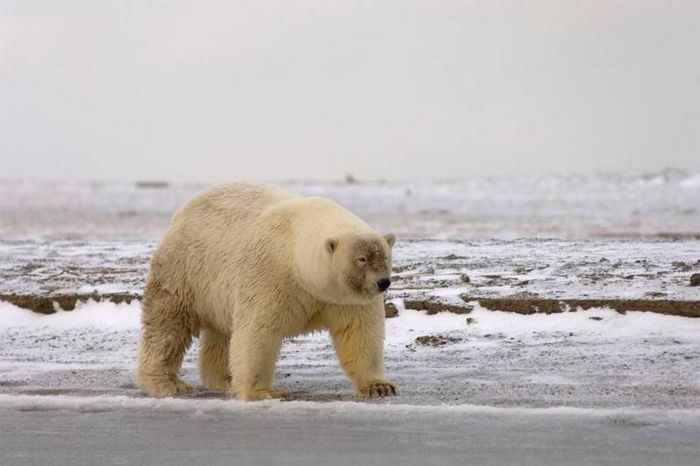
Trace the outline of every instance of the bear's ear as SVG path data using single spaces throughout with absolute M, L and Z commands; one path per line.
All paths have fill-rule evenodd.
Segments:
M 337 246 L 338 240 L 333 238 L 330 238 L 325 241 L 325 248 L 329 253 L 333 253 L 335 250 Z
M 384 236 L 384 237 L 391 248 L 394 246 L 396 238 L 394 234 L 390 233 L 385 235 Z

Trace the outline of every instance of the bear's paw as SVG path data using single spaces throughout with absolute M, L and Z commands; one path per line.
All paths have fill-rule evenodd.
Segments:
M 284 389 L 276 387 L 271 387 L 269 388 L 262 388 L 247 390 L 242 392 L 238 394 L 238 399 L 245 401 L 255 401 L 268 399 L 283 398 L 289 398 L 290 395 L 288 391 Z
M 151 396 L 160 398 L 171 397 L 181 395 L 195 395 L 195 389 L 190 385 L 175 377 L 148 377 L 141 381 L 140 386 Z
M 358 389 L 358 395 L 362 397 L 369 397 L 371 398 L 376 397 L 393 396 L 398 394 L 398 387 L 394 384 L 386 380 L 372 380 Z

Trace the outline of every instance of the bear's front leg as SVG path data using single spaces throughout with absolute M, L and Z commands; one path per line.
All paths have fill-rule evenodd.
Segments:
M 367 307 L 335 309 L 326 311 L 326 321 L 340 362 L 344 370 L 355 386 L 356 395 L 364 397 L 377 397 L 397 395 L 398 391 L 397 386 L 384 378 L 383 349 L 384 325 L 384 309 L 377 306 Z
M 234 395 L 239 399 L 245 401 L 250 401 L 274 398 L 286 398 L 290 395 L 286 390 L 272 386 L 277 358 L 284 338 L 276 332 L 265 329 L 264 324 L 247 326 L 234 330 L 231 337 L 229 363 L 232 378 L 231 389 Z

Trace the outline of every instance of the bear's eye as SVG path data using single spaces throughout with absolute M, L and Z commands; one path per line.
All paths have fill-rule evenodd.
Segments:
M 366 257 L 360 256 L 362 257 L 358 257 L 358 262 L 362 263 L 366 263 L 367 261 Z

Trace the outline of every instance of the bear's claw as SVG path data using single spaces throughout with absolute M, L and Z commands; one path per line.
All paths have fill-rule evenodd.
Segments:
M 195 393 L 195 388 L 190 385 L 186 383 L 179 379 L 176 379 L 175 383 L 176 387 L 176 394 L 179 395 L 191 395 Z
M 392 383 L 388 381 L 384 380 L 375 380 L 370 382 L 364 387 L 358 390 L 358 394 L 363 397 L 376 397 L 393 396 L 398 394 L 398 387 Z

